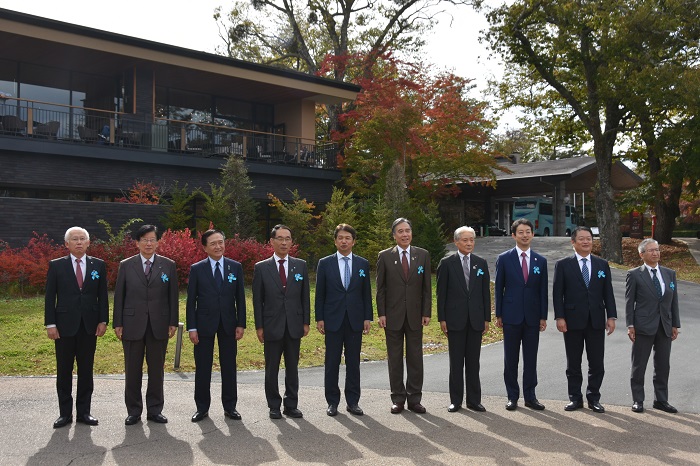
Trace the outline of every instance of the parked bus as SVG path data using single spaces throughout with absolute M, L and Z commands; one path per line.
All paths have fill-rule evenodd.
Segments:
M 526 218 L 531 221 L 535 227 L 534 235 L 545 236 L 550 236 L 554 234 L 554 220 L 552 199 L 543 197 L 533 197 L 516 199 L 513 208 L 512 219 Z M 570 236 L 572 231 L 578 226 L 579 222 L 578 215 L 575 208 L 567 204 L 565 207 L 565 235 Z

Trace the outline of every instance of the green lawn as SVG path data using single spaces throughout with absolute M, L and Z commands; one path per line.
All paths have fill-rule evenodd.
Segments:
M 55 355 L 53 342 L 47 338 L 43 322 L 43 297 L 25 299 L 0 299 L 0 375 L 47 375 L 55 373 Z M 239 341 L 237 362 L 239 370 L 264 369 L 263 345 L 257 341 L 253 319 L 252 295 L 249 287 L 247 293 L 247 328 L 243 339 Z M 98 340 L 95 362 L 95 373 L 102 374 L 123 373 L 123 351 L 119 342 L 110 327 L 106 335 Z M 308 336 L 302 339 L 300 365 L 304 367 L 323 365 L 325 352 L 324 337 L 315 329 L 315 320 L 312 314 L 311 330 Z M 378 326 L 375 318 L 369 335 L 363 337 L 362 359 L 367 360 L 383 360 L 387 354 L 384 333 Z M 440 330 L 436 315 L 436 303 L 433 299 L 433 319 L 424 332 L 425 353 L 447 352 L 447 339 Z M 185 332 L 183 340 L 180 371 L 194 372 L 193 347 Z M 165 371 L 173 371 L 176 338 L 170 340 Z M 501 331 L 493 324 L 483 343 L 501 340 Z M 185 293 L 180 294 L 180 321 L 185 322 Z M 311 293 L 312 304 L 314 299 L 315 289 L 312 284 Z M 217 362 L 215 356 L 215 370 L 219 370 Z

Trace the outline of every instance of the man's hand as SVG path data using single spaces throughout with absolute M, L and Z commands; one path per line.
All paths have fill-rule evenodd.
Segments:
M 482 335 L 484 335 L 489 331 L 490 323 L 489 321 L 485 321 L 484 325 L 484 329 L 482 333 Z
M 107 327 L 105 323 L 100 323 L 97 325 L 96 334 L 94 334 L 98 337 L 101 337 L 105 334 L 106 330 Z
M 322 334 L 325 334 L 325 328 L 324 321 L 322 320 L 320 321 L 318 321 L 316 325 L 317 330 Z
M 542 332 L 546 330 L 547 325 L 546 320 L 542 319 L 541 321 L 540 319 L 540 332 Z
M 172 338 L 175 334 L 178 327 L 174 326 L 169 326 L 169 330 L 168 332 L 169 338 Z
M 672 341 L 676 339 L 677 338 L 679 333 L 678 328 L 674 327 L 672 327 L 672 335 L 671 337 Z
M 264 343 L 264 329 L 262 328 L 258 328 L 256 331 L 258 339 L 260 343 Z
M 244 330 L 246 330 L 242 327 L 236 327 L 235 333 L 235 337 L 237 341 L 242 339 L 242 338 L 244 335 Z
M 502 328 L 503 326 L 502 318 L 501 317 L 497 317 L 496 320 L 496 325 L 498 328 Z
M 195 329 L 195 331 L 189 331 L 189 338 L 191 342 L 195 345 L 197 345 L 199 342 L 198 333 Z
M 382 316 L 378 317 L 378 324 L 380 328 L 386 328 L 386 316 Z
M 446 323 L 446 321 L 439 321 L 441 330 L 445 336 L 446 334 L 447 336 L 448 331 Z
M 608 336 L 612 334 L 614 331 L 616 326 L 616 322 L 615 319 L 609 318 L 608 320 L 607 318 L 606 326 L 607 334 Z
M 430 319 L 430 317 L 428 317 L 424 316 L 423 318 L 422 316 L 422 325 L 425 326 L 429 325 Z
M 371 323 L 369 320 L 365 320 L 364 323 L 363 328 L 363 332 L 364 334 L 368 334 L 371 328 Z
M 634 327 L 628 327 L 628 331 L 627 332 L 629 339 L 633 342 L 635 342 L 636 335 Z
M 566 333 L 568 329 L 567 328 L 566 320 L 563 318 L 557 318 L 556 320 L 556 324 L 557 330 L 563 333 Z
M 304 324 L 304 333 L 303 335 L 304 337 L 307 336 L 310 330 L 310 325 L 306 324 Z
M 115 327 L 114 330 L 116 335 L 119 340 L 122 340 L 123 328 L 124 327 Z
M 60 338 L 59 332 L 57 328 L 57 327 L 46 328 L 48 338 L 52 340 L 56 340 Z

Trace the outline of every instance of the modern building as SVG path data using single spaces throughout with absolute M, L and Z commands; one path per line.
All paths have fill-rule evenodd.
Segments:
M 262 230 L 275 220 L 267 205 L 268 192 L 286 201 L 291 198 L 290 190 L 297 189 L 300 195 L 320 206 L 329 199 L 333 184 L 341 178 L 336 165 L 336 146 L 315 138 L 316 104 L 337 104 L 355 99 L 360 87 L 287 70 L 265 66 L 11 11 L 0 8 L 0 184 L 0 238 L 14 246 L 24 244 L 34 231 L 45 232 L 59 242 L 67 226 L 80 225 L 102 237 L 104 230 L 96 221 L 102 217 L 115 227 L 134 216 L 156 224 L 165 207 L 113 202 L 138 182 L 154 183 L 165 190 L 177 183 L 204 189 L 220 180 L 220 169 L 226 157 L 233 155 L 244 159 L 254 187 L 253 197 L 261 202 Z

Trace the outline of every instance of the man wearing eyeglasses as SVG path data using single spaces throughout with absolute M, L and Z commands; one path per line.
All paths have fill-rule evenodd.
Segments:
M 113 324 L 116 336 L 122 341 L 125 358 L 125 401 L 128 415 L 125 420 L 125 425 L 133 425 L 140 421 L 143 408 L 142 392 L 142 368 L 145 354 L 148 371 L 148 386 L 146 392 L 147 420 L 158 423 L 168 423 L 167 419 L 162 413 L 164 402 L 163 389 L 165 356 L 169 339 L 175 334 L 178 324 L 179 311 L 178 306 L 178 280 L 175 262 L 168 258 L 155 254 L 158 243 L 157 228 L 153 225 L 142 225 L 133 236 L 140 253 L 122 261 L 119 266 L 115 290 Z
M 271 419 L 282 419 L 282 414 L 294 418 L 300 418 L 304 416 L 298 408 L 298 366 L 301 338 L 308 334 L 310 326 L 310 290 L 306 261 L 288 255 L 293 244 L 291 231 L 289 227 L 279 224 L 271 229 L 270 240 L 274 253 L 272 257 L 255 264 L 252 288 L 255 325 L 259 341 L 264 344 L 265 370 L 265 392 Z M 280 395 L 278 380 L 279 366 L 283 354 L 285 362 L 285 387 L 284 400 Z

